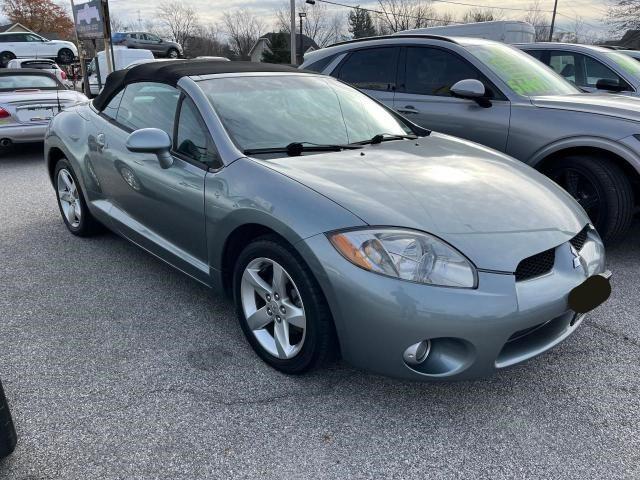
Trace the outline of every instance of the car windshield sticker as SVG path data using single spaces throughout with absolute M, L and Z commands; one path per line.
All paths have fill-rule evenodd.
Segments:
M 614 59 L 616 63 L 621 69 L 627 73 L 636 77 L 640 77 L 640 62 L 625 54 L 615 52 L 608 54 Z
M 493 50 L 481 50 L 476 53 L 480 53 L 479 57 L 499 75 L 501 79 L 507 83 L 515 93 L 525 96 L 534 95 L 542 92 L 553 91 L 554 85 L 544 77 L 539 75 L 532 69 L 522 68 L 528 65 L 519 58 L 515 58 L 507 52 L 497 49 Z

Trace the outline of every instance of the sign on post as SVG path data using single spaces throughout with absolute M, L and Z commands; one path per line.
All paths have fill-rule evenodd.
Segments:
M 86 3 L 73 5 L 74 20 L 78 38 L 80 40 L 103 38 L 105 33 L 104 24 L 102 16 L 102 8 L 99 0 L 92 0 Z

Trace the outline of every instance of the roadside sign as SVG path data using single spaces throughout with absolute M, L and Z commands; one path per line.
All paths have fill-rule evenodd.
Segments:
M 102 12 L 102 8 L 100 0 L 92 0 L 86 3 L 78 4 L 73 6 L 74 21 L 77 34 L 79 40 L 103 38 L 105 32 Z

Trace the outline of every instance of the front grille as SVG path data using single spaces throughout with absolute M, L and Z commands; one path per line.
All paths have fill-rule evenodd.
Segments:
M 549 272 L 553 268 L 555 261 L 555 249 L 550 249 L 522 260 L 518 265 L 515 273 L 516 281 L 522 281 L 543 275 Z
M 578 251 L 580 251 L 586 242 L 589 228 L 591 228 L 589 226 L 585 226 L 585 228 L 581 231 L 574 237 L 570 240 L 571 245 Z

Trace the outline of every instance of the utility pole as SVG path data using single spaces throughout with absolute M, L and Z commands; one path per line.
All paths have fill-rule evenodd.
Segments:
M 299 12 L 300 23 L 299 28 L 300 28 L 299 49 L 299 60 L 298 65 L 301 65 L 303 62 L 303 53 L 304 55 L 303 48 L 303 19 L 308 15 L 304 12 Z
M 550 27 L 549 42 L 552 42 L 555 24 L 556 17 L 557 11 L 558 0 L 555 0 L 553 12 L 551 25 Z
M 296 36 L 295 29 L 296 31 L 295 24 L 295 0 L 290 0 L 290 41 L 291 63 L 293 65 L 295 65 L 297 60 L 296 51 Z
M 108 0 L 101 0 L 103 17 L 104 27 L 104 35 L 105 57 L 107 68 L 107 75 L 113 72 L 115 65 L 115 61 L 113 49 L 111 43 L 111 33 L 110 20 Z

